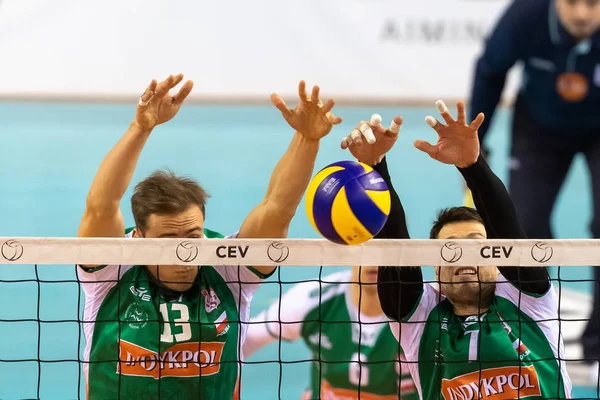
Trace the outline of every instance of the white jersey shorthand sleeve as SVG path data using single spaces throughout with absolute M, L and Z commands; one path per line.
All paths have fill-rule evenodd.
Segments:
M 254 294 L 262 282 L 270 276 L 261 273 L 250 266 L 227 265 L 221 266 L 214 266 L 213 269 L 219 273 L 227 285 L 234 298 L 238 308 L 240 325 L 240 340 L 242 345 L 245 343 L 247 335 L 248 325 L 250 318 L 250 306 Z M 224 238 L 233 239 L 237 238 L 238 232 L 231 234 Z
M 349 282 L 351 276 L 347 271 L 326 276 L 323 281 L 333 283 L 325 283 L 317 281 L 302 282 L 295 285 L 284 294 L 280 300 L 276 301 L 266 310 L 251 319 L 243 349 L 244 356 L 247 357 L 266 345 L 279 340 L 288 341 L 296 341 L 302 337 L 302 327 L 306 316 L 323 302 L 334 295 L 339 294 L 339 290 L 344 290 L 345 285 L 337 285 L 336 289 L 326 291 L 322 289 L 327 285 L 334 284 L 340 281 Z M 322 290 L 322 296 L 311 296 L 311 292 Z
M 227 265 L 213 267 L 221 276 L 224 279 L 232 293 L 236 299 L 238 306 L 243 303 L 249 303 L 255 291 L 259 288 L 261 283 L 270 276 L 262 274 L 250 266 Z M 237 232 L 224 238 L 228 239 L 236 239 L 238 234 Z M 214 240 L 219 240 L 219 238 L 214 238 Z
M 559 301 L 554 285 L 551 280 L 549 289 L 544 295 L 533 295 L 521 291 L 504 277 L 502 274 L 499 274 L 495 295 L 504 298 L 508 300 L 534 321 L 545 335 L 555 357 L 558 361 L 565 386 L 566 394 L 571 392 L 572 384 L 566 368 L 564 343 L 560 328 Z
M 132 265 L 107 265 L 89 269 L 86 269 L 81 266 L 77 266 L 77 275 L 85 295 L 85 306 L 84 315 L 85 321 L 95 321 L 99 309 L 106 296 L 109 292 L 118 282 L 127 271 L 133 267 Z M 90 330 L 90 335 L 93 330 L 93 323 L 86 323 L 83 330 Z M 133 234 L 132 230 L 125 235 L 126 238 L 131 238 Z
M 77 268 L 77 276 L 85 295 L 84 318 L 83 330 L 86 341 L 84 352 L 84 359 L 89 361 L 89 357 L 96 318 L 99 310 L 105 298 L 112 288 L 115 287 L 124 274 L 134 266 L 130 265 L 109 265 L 86 269 L 78 265 Z M 125 235 L 126 238 L 131 238 L 134 232 L 130 232 Z M 87 378 L 88 364 L 86 363 L 84 369 L 85 374 Z
M 77 271 L 78 278 L 86 295 L 92 297 L 101 295 L 103 297 L 107 294 L 110 289 L 115 286 L 124 273 L 132 267 L 132 265 L 106 265 L 93 268 L 89 268 L 87 269 L 81 266 L 78 266 Z M 125 238 L 133 238 L 133 231 L 132 231 L 125 234 Z
M 403 350 L 405 359 L 407 363 L 411 376 L 420 394 L 421 386 L 419 376 L 419 353 L 422 336 L 425 328 L 425 324 L 432 310 L 445 298 L 432 284 L 424 283 L 422 295 L 417 301 L 411 313 L 400 322 L 400 324 L 393 320 L 389 323 L 391 331 Z

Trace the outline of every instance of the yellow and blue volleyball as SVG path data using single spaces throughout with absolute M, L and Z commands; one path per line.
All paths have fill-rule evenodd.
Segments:
M 391 205 L 390 193 L 387 185 L 379 173 L 366 164 L 352 161 L 341 161 L 328 165 L 316 174 L 309 185 L 306 195 L 306 205 L 308 218 L 316 231 L 325 238 L 338 244 L 351 245 L 363 243 L 371 239 L 381 231 L 388 218 Z

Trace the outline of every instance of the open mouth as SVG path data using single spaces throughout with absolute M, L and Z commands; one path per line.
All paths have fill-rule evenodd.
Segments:
M 455 275 L 473 275 L 473 276 L 477 275 L 477 271 L 475 268 L 471 267 L 463 267 L 456 270 Z

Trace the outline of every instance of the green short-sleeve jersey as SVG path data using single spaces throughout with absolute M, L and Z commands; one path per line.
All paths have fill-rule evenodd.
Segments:
M 196 286 L 178 296 L 154 283 L 145 266 L 109 265 L 89 271 L 78 268 L 78 275 L 85 293 L 84 329 L 86 341 L 84 357 L 88 399 L 147 398 L 174 399 L 232 399 L 237 397 L 241 340 L 245 332 L 245 325 L 239 322 L 248 322 L 250 302 L 254 292 L 264 277 L 247 267 L 231 266 L 201 266 Z M 206 230 L 205 238 L 223 238 L 221 234 Z M 129 230 L 126 237 L 132 237 Z
M 571 384 L 564 361 L 564 346 L 559 327 L 557 296 L 553 287 L 543 296 L 532 296 L 522 292 L 500 275 L 497 285 L 494 299 L 488 311 L 479 316 L 459 317 L 453 311 L 452 304 L 430 285 L 425 284 L 421 298 L 412 313 L 402 321 L 400 342 L 406 353 L 412 375 L 422 399 L 466 400 L 471 399 L 484 399 L 503 400 L 525 398 L 533 400 L 570 398 Z M 398 337 L 398 329 L 393 325 L 394 336 Z
M 321 282 L 304 282 L 296 285 L 284 294 L 281 299 L 252 321 L 282 321 L 268 323 L 267 327 L 271 335 L 289 341 L 302 339 L 311 351 L 313 360 L 311 367 L 311 383 L 302 399 L 330 399 L 334 400 L 351 399 L 380 400 L 404 399 L 415 400 L 418 396 L 400 346 L 391 331 L 386 316 L 370 317 L 360 314 L 351 299 L 351 286 L 357 283 L 352 283 L 351 270 L 325 276 Z

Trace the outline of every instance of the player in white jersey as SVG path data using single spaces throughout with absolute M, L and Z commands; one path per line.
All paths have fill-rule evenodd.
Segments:
M 86 338 L 85 369 L 89 399 L 134 398 L 182 399 L 187 398 L 230 399 L 236 396 L 240 346 L 245 333 L 239 323 L 249 319 L 249 305 L 257 284 L 273 272 L 274 267 L 202 266 L 100 266 L 86 265 L 77 269 L 86 296 L 84 329 Z M 281 97 L 272 94 L 272 101 L 295 132 L 291 144 L 273 171 L 265 197 L 250 213 L 239 229 L 237 238 L 283 238 L 311 177 L 320 141 L 342 119 L 332 116 L 333 100 L 323 105 L 319 98 L 319 88 L 315 86 L 311 96 L 305 91 L 305 82 L 299 84 L 300 102 L 296 109 L 289 109 Z M 183 81 L 182 74 L 158 83 L 153 80 L 140 99 L 135 117 L 128 130 L 103 161 L 91 186 L 79 230 L 79 237 L 124 237 L 124 220 L 120 210 L 120 203 L 129 185 L 142 150 L 155 127 L 174 118 L 194 84 L 188 80 L 174 97 L 168 92 Z M 176 176 L 169 172 L 160 171 L 139 182 L 130 201 L 136 226 L 127 236 L 137 238 L 199 238 L 221 236 L 204 228 L 205 205 L 208 193 L 193 180 Z M 197 149 L 200 169 L 202 149 Z M 205 132 L 208 141 L 214 132 Z
M 422 399 L 466 400 L 477 399 L 506 400 L 525 398 L 533 400 L 570 398 L 571 384 L 564 362 L 564 347 L 561 335 L 556 293 L 544 267 L 528 268 L 490 266 L 467 267 L 451 266 L 434 268 L 442 292 L 425 283 L 420 266 L 380 267 L 378 275 L 378 291 L 383 311 L 393 321 L 391 326 L 405 351 L 413 379 Z M 436 146 L 417 140 L 415 146 L 435 160 L 456 166 L 472 192 L 477 210 L 465 207 L 454 207 L 441 211 L 430 232 L 430 239 L 446 239 L 440 247 L 442 259 L 457 261 L 462 255 L 459 239 L 525 239 L 511 200 L 501 180 L 494 174 L 480 154 L 477 130 L 483 120 L 483 113 L 467 125 L 464 103 L 458 102 L 458 117 L 455 121 L 446 107 L 441 101 L 438 106 L 446 125 L 430 116 L 425 120 L 439 134 Z M 345 140 L 355 157 L 377 163 L 385 163 L 385 155 L 394 145 L 383 127 L 372 127 L 377 138 L 385 139 L 374 147 L 362 141 L 356 144 L 351 136 Z M 391 209 L 386 225 L 394 226 L 396 239 L 409 239 L 404 210 L 387 172 L 382 176 L 391 191 Z M 483 256 L 508 257 L 513 248 L 507 245 L 493 250 L 484 244 L 480 251 Z M 552 254 L 546 245 L 531 249 L 533 263 Z M 401 327 L 401 336 L 397 333 L 398 321 Z
M 330 274 L 317 281 L 313 280 L 296 284 L 268 309 L 251 319 L 243 349 L 245 359 L 259 349 L 273 342 L 303 340 L 312 353 L 311 379 L 302 399 L 307 400 L 320 398 L 334 400 L 350 399 L 383 400 L 401 399 L 406 400 L 416 400 L 418 396 L 400 348 L 389 327 L 388 321 L 380 306 L 377 291 L 377 267 L 364 267 L 356 266 L 349 270 Z

